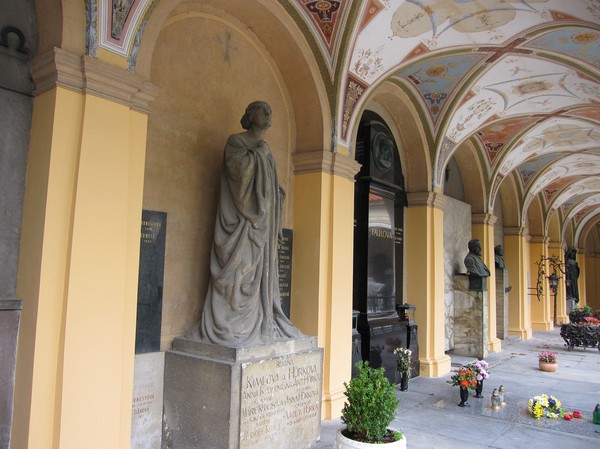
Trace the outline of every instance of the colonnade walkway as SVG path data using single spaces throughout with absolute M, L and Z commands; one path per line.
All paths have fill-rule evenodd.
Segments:
M 407 436 L 408 449 L 443 448 L 477 449 L 486 448 L 511 449 L 519 448 L 536 449 L 559 448 L 600 449 L 600 426 L 592 423 L 592 412 L 600 400 L 600 352 L 596 349 L 577 348 L 568 352 L 557 328 L 550 331 L 534 331 L 531 339 L 525 341 L 515 337 L 504 340 L 502 351 L 485 358 L 490 366 L 491 377 L 484 381 L 483 399 L 474 398 L 474 392 L 470 390 L 469 407 L 458 407 L 459 389 L 447 383 L 451 374 L 438 378 L 411 378 L 408 391 L 397 391 L 397 395 L 401 400 L 392 427 L 401 431 Z M 583 418 L 569 421 L 563 419 L 535 418 L 527 411 L 529 398 L 543 393 L 557 397 L 567 411 L 581 411 Z M 313 449 L 334 448 L 336 430 L 343 426 L 339 420 L 323 421 L 320 441 L 314 445 Z M 558 370 L 553 373 L 539 371 L 537 354 L 542 351 L 552 351 L 558 356 Z M 504 384 L 506 406 L 496 412 L 491 409 L 491 397 L 493 390 Z M 451 355 L 453 371 L 475 358 Z

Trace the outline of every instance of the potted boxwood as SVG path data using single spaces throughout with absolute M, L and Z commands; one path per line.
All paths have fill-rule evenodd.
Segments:
M 389 428 L 390 423 L 395 419 L 395 412 L 400 400 L 396 398 L 394 386 L 390 384 L 384 373 L 384 368 L 373 368 L 366 362 L 361 361 L 356 364 L 357 375 L 348 383 L 344 383 L 346 400 L 342 412 L 342 421 L 347 427 L 339 430 L 336 436 L 336 449 L 368 448 L 378 448 L 395 449 L 406 448 L 406 437 L 400 432 Z

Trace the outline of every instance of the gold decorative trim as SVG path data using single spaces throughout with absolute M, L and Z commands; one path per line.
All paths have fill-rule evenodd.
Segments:
M 327 151 L 311 151 L 293 154 L 294 173 L 297 175 L 307 173 L 322 172 L 343 177 L 350 180 L 354 180 L 354 177 L 360 169 L 360 164 L 350 157 L 338 153 L 334 153 Z
M 424 206 L 431 207 L 443 210 L 448 200 L 448 197 L 440 193 L 432 192 L 415 192 L 411 193 L 407 193 L 407 201 L 409 207 L 414 206 Z
M 59 86 L 82 93 L 87 93 L 120 103 L 138 111 L 148 114 L 150 103 L 155 99 L 159 92 L 159 88 L 140 76 L 111 65 L 88 56 L 77 55 L 55 47 L 54 50 L 34 58 L 31 63 L 31 71 L 35 86 L 34 95 L 38 95 L 46 91 Z

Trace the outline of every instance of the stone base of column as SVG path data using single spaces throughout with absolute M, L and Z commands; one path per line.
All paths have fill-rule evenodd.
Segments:
M 521 337 L 519 338 L 526 340 L 531 338 L 532 336 L 532 330 L 530 329 L 513 329 L 509 328 L 509 335 Z
M 420 365 L 420 376 L 427 377 L 440 377 L 450 372 L 451 370 L 451 358 L 445 354 L 435 359 L 427 359 L 421 358 L 419 359 Z
M 532 329 L 535 330 L 540 330 L 545 331 L 554 329 L 553 328 L 553 323 L 551 322 L 543 322 L 532 321 Z

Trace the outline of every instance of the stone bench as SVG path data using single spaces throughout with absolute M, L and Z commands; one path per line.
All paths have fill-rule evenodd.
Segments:
M 561 325 L 560 335 L 566 343 L 567 348 L 570 352 L 574 347 L 593 348 L 597 347 L 600 352 L 600 325 L 594 324 L 581 324 L 569 323 Z

